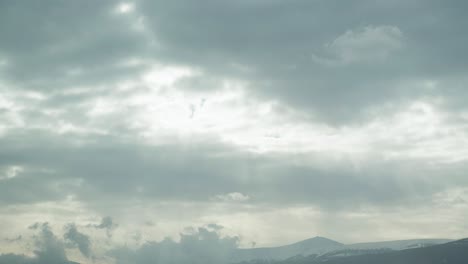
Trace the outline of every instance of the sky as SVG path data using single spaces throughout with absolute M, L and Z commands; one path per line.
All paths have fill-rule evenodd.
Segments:
M 189 259 L 182 248 L 193 247 L 193 252 L 226 252 L 233 248 L 278 246 L 321 235 L 344 243 L 415 238 L 457 238 L 468 237 L 468 75 L 467 2 L 459 0 L 354 0 L 282 0 L 130 1 L 23 1 L 5 0 L 0 2 L 0 254 L 0 263 L 63 263 L 66 259 L 83 263 L 150 263 L 151 252 L 160 252 L 160 262 L 175 257 L 180 264 Z

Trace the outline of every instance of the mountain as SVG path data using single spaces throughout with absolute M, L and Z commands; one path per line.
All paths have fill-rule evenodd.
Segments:
M 293 244 L 277 247 L 246 249 L 239 249 L 234 252 L 230 259 L 232 263 L 258 260 L 269 261 L 275 261 L 284 260 L 297 257 L 298 259 L 312 255 L 316 257 L 339 257 L 361 255 L 378 253 L 415 248 L 419 248 L 446 243 L 452 241 L 447 239 L 427 239 L 405 240 L 348 244 L 347 245 L 324 237 L 315 237 L 310 239 L 304 240 Z
M 385 249 L 400 250 L 412 248 L 417 248 L 424 247 L 446 243 L 453 241 L 448 239 L 415 239 L 413 240 L 400 240 L 394 241 L 374 242 L 362 243 L 350 244 L 346 245 L 346 248 L 353 249 Z
M 79 264 L 81 263 L 65 260 L 54 260 L 46 259 L 46 260 L 33 257 L 29 257 L 25 255 L 19 254 L 8 253 L 6 254 L 0 254 L 0 264 Z
M 304 240 L 293 244 L 277 247 L 262 248 L 244 249 L 238 249 L 235 253 L 232 258 L 232 262 L 237 262 L 255 260 L 281 260 L 289 258 L 295 256 L 299 255 L 306 256 L 314 254 L 323 254 L 331 251 L 336 250 L 344 246 L 343 244 L 333 240 L 322 237 L 315 237 L 310 239 Z
M 468 263 L 468 239 L 465 239 L 443 244 L 430 246 L 421 248 L 417 248 L 380 253 L 376 253 L 356 256 L 342 257 L 318 256 L 313 256 L 298 258 L 293 258 L 276 263 L 279 264 L 373 264 L 377 263 L 382 264 L 464 264 Z

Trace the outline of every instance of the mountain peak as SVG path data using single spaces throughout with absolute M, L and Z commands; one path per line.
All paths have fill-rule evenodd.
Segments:
M 344 245 L 341 243 L 336 241 L 325 237 L 320 236 L 316 236 L 309 239 L 304 240 L 296 243 L 294 244 L 309 243 L 323 243 L 329 245 Z
M 310 239 L 319 240 L 325 240 L 334 241 L 330 239 L 325 237 L 320 236 L 316 236 Z
M 314 248 L 315 249 L 327 248 L 331 248 L 343 246 L 343 244 L 339 242 L 332 240 L 331 239 L 319 236 L 315 236 L 315 237 L 308 239 L 289 245 L 289 247 L 308 249 Z

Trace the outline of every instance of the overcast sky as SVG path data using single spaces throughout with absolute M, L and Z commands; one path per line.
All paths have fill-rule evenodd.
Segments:
M 459 238 L 468 236 L 468 65 L 467 2 L 459 0 L 368 0 L 346 1 L 295 0 L 117 1 L 27 1 L 3 0 L 0 7 L 0 253 L 28 254 L 34 263 L 52 263 L 47 258 L 67 259 L 88 263 L 126 263 L 122 255 L 131 253 L 134 258 L 150 245 L 170 248 L 185 241 L 180 236 L 214 239 L 220 248 L 282 245 L 319 235 L 345 243 L 412 238 Z M 13 258 L 27 258 L 19 255 L 2 255 Z M 148 263 L 143 258 L 133 263 Z

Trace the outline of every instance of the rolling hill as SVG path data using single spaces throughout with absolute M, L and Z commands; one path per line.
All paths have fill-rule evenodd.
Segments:
M 341 256 L 329 256 L 325 255 L 321 256 L 298 257 L 278 262 L 280 264 L 377 264 L 464 264 L 468 263 L 468 239 L 459 240 L 447 243 L 419 248 L 392 251 L 380 253 L 379 252 L 355 256 L 349 256 L 345 257 Z

